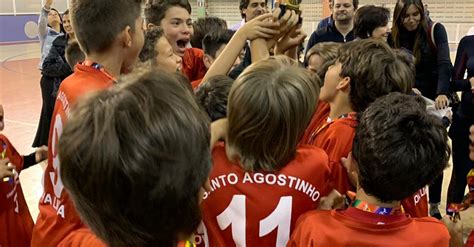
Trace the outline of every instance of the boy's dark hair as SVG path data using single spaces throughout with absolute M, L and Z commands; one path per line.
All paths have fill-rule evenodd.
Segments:
M 73 68 L 77 63 L 82 62 L 85 60 L 85 55 L 83 51 L 81 49 L 78 42 L 76 41 L 72 41 L 74 42 L 69 43 L 66 48 L 65 55 L 66 60 L 70 67 Z
M 146 3 L 144 12 L 145 14 L 146 24 L 151 23 L 157 26 L 159 26 L 162 19 L 165 17 L 167 10 L 174 6 L 181 7 L 187 10 L 190 15 L 191 13 L 191 6 L 188 0 L 150 0 Z
M 200 85 L 195 94 L 198 101 L 208 114 L 212 121 L 219 120 L 217 119 L 225 118 L 227 114 L 227 105 L 229 92 L 234 80 L 227 76 L 221 75 L 217 75 L 205 81 Z
M 203 40 L 205 36 L 216 33 L 221 33 L 227 31 L 227 25 L 226 21 L 220 18 L 216 17 L 206 17 L 204 18 L 200 18 L 193 23 L 194 33 L 191 38 L 190 42 L 193 48 L 203 49 Z
M 245 14 L 242 13 L 243 9 L 249 8 L 248 7 L 248 6 L 250 2 L 250 0 L 240 0 L 239 7 L 241 14 L 242 19 L 245 19 Z M 265 4 L 267 5 L 268 4 L 268 0 L 265 0 Z
M 320 89 L 319 84 L 319 78 L 299 66 L 298 62 L 284 56 L 273 56 L 268 59 L 260 61 L 249 66 L 236 80 L 232 86 L 230 91 L 227 110 L 228 114 L 228 127 L 227 143 L 230 148 L 229 157 L 238 159 L 243 168 L 248 171 L 277 171 L 286 166 L 295 156 L 298 143 L 303 135 L 311 119 L 318 101 Z
M 71 5 L 72 21 L 74 25 L 74 30 L 78 41 L 85 54 L 89 54 L 92 52 L 102 52 L 108 49 L 114 42 L 118 34 L 124 30 L 129 25 L 134 32 L 141 32 L 141 26 L 135 27 L 136 19 L 140 16 L 141 8 L 141 0 L 103 0 L 99 1 L 95 0 L 72 0 Z
M 236 31 L 229 30 L 225 30 L 222 32 L 213 32 L 206 35 L 202 41 L 202 46 L 204 53 L 212 57 L 212 58 L 216 58 L 216 54 L 218 50 L 223 46 L 221 45 L 227 45 L 235 32 Z
M 415 76 L 412 70 L 405 60 L 400 59 L 399 55 L 383 41 L 374 39 L 363 39 L 343 44 L 339 50 L 339 56 L 338 60 L 342 66 L 340 77 L 350 77 L 350 101 L 354 111 L 360 112 L 367 108 L 369 104 L 379 97 L 392 92 L 410 93 L 415 80 Z
M 208 177 L 211 166 L 209 120 L 195 100 L 192 92 L 184 87 L 174 75 L 159 71 L 153 71 L 138 75 L 134 74 L 121 78 L 116 87 L 93 94 L 81 101 L 72 111 L 70 120 L 66 126 L 60 139 L 59 150 L 61 162 L 61 177 L 81 217 L 94 233 L 109 246 L 176 246 L 179 237 L 191 236 L 201 221 L 201 216 L 199 203 L 202 197 L 201 189 Z
M 383 202 L 399 201 L 411 195 L 421 188 L 429 184 L 442 173 L 449 161 L 450 151 L 446 129 L 437 118 L 427 113 L 425 103 L 421 97 L 406 95 L 399 93 L 391 93 L 376 100 L 366 109 L 360 117 L 353 144 L 353 157 L 358 163 L 357 167 L 359 184 L 367 194 L 377 197 Z
M 383 27 L 387 25 L 390 17 L 390 12 L 388 8 L 378 6 L 370 5 L 366 5 L 357 10 L 354 19 L 354 35 L 359 38 L 363 39 L 370 38 L 374 30 L 379 27 Z
M 145 32 L 144 39 L 144 45 L 139 55 L 139 58 L 141 62 L 151 61 L 155 61 L 156 56 L 158 55 L 156 49 L 156 45 L 159 39 L 164 35 L 163 30 L 159 27 L 155 27 L 151 29 L 150 29 Z

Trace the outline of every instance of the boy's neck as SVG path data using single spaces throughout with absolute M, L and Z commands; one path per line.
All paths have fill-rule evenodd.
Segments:
M 113 50 L 108 51 L 110 52 L 100 53 L 92 53 L 87 55 L 86 60 L 92 61 L 97 63 L 103 66 L 105 70 L 115 78 L 118 78 L 120 75 L 123 62 L 123 58 L 117 54 L 119 53 L 117 52 L 113 52 Z
M 367 203 L 381 207 L 393 208 L 396 207 L 400 206 L 400 201 L 385 202 L 381 202 L 380 200 L 373 196 L 367 194 L 363 189 L 359 187 L 357 190 L 356 195 L 356 199 L 358 199 Z
M 332 102 L 328 102 L 330 106 L 330 110 L 329 117 L 330 118 L 333 120 L 344 114 L 347 114 L 354 111 L 352 107 L 351 108 L 351 104 L 348 99 L 346 99 L 339 97 L 336 96 L 334 101 Z

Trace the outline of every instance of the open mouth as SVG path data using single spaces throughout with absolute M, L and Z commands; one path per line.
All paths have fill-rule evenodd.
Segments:
M 177 40 L 177 44 L 178 48 L 183 49 L 185 49 L 187 44 L 188 44 L 189 40 L 190 39 L 179 39 L 181 40 Z

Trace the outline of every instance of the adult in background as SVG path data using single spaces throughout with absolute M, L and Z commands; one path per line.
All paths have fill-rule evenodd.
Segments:
M 231 30 L 236 31 L 247 22 L 258 16 L 267 12 L 267 4 L 268 0 L 240 0 L 239 7 L 242 18 L 241 22 L 238 23 L 230 27 Z
M 452 125 L 449 131 L 449 134 L 452 140 L 453 158 L 453 171 L 448 191 L 453 192 L 453 195 L 448 195 L 448 202 L 459 205 L 458 208 L 468 208 L 474 199 L 474 162 L 470 158 L 470 149 L 469 130 L 470 126 L 474 124 L 474 107 L 473 103 L 474 83 L 474 35 L 470 35 L 462 38 L 458 46 L 454 68 L 453 79 L 453 86 L 455 91 L 462 92 L 460 104 L 454 112 Z M 469 194 L 463 196 L 467 184 L 469 188 Z M 474 149 L 471 145 L 471 151 Z M 463 76 L 467 73 L 467 77 Z
M 38 66 L 40 70 L 42 70 L 44 61 L 48 55 L 54 40 L 58 37 L 64 35 L 64 31 L 60 14 L 56 9 L 52 8 L 53 0 L 46 0 L 44 5 L 41 10 L 38 25 L 38 34 L 40 42 L 41 54 L 40 62 Z M 43 101 L 41 113 L 36 135 L 32 147 L 40 147 L 44 145 L 48 145 L 49 124 L 54 106 L 54 100 L 52 101 L 53 107 L 50 106 L 51 102 L 50 98 L 53 92 L 53 86 L 47 78 L 42 77 L 40 81 L 41 92 Z
M 322 42 L 339 42 L 339 43 L 352 41 L 354 39 L 353 30 L 353 20 L 355 12 L 358 8 L 359 0 L 335 0 L 331 2 L 331 7 L 333 14 L 334 22 L 324 28 L 315 31 L 311 35 L 306 48 L 306 52 L 310 49 L 316 44 Z
M 63 79 L 64 79 L 72 73 L 72 69 L 67 62 L 65 58 L 65 51 L 68 43 L 75 41 L 75 34 L 70 21 L 69 10 L 66 10 L 62 17 L 63 23 L 63 27 L 67 35 L 59 35 L 53 42 L 50 50 L 48 56 L 44 59 L 42 69 L 42 76 L 41 80 L 47 90 L 43 90 L 52 93 L 42 95 L 43 105 L 40 120 L 34 142 L 36 144 L 47 145 L 52 114 L 59 86 Z
M 416 70 L 415 87 L 423 96 L 435 101 L 435 105 L 438 110 L 449 106 L 449 102 L 448 97 L 450 93 L 449 89 L 452 71 L 452 64 L 450 58 L 450 54 L 447 35 L 445 28 L 441 23 L 435 23 L 426 18 L 424 11 L 424 6 L 422 0 L 398 0 L 394 10 L 391 36 L 388 40 L 390 45 L 395 48 L 403 50 L 413 55 L 415 62 Z M 443 176 L 441 174 L 429 188 L 430 215 L 440 219 L 439 207 Z
M 363 39 L 370 38 L 381 39 L 387 41 L 390 32 L 390 28 L 388 23 L 389 19 L 390 12 L 387 8 L 378 6 L 370 5 L 366 5 L 358 9 L 354 18 L 354 34 L 357 39 Z

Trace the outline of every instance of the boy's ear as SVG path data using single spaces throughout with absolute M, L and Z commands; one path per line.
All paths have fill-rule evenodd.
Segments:
M 207 69 L 209 69 L 212 64 L 214 61 L 214 60 L 210 55 L 206 54 L 203 57 L 203 61 L 205 66 L 206 66 Z
M 147 30 L 153 29 L 154 28 L 158 26 L 152 23 L 148 23 L 147 26 Z
M 130 26 L 126 26 L 124 30 L 122 32 L 121 37 L 121 41 L 123 45 L 123 47 L 131 47 L 132 43 L 132 39 L 133 35 L 132 28 Z
M 341 81 L 340 81 L 336 87 L 337 90 L 340 90 L 345 91 L 349 89 L 350 91 L 350 86 L 351 78 L 347 76 L 345 77 L 343 77 Z

